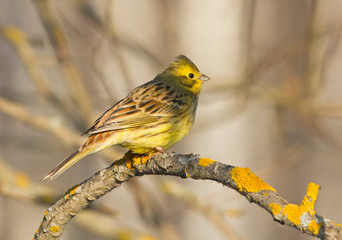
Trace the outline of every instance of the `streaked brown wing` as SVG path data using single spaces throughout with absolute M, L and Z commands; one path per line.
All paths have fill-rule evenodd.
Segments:
M 160 120 L 160 118 L 168 117 L 181 114 L 188 108 L 187 103 L 191 97 L 187 94 L 176 94 L 176 91 L 172 87 L 160 82 L 152 81 L 139 87 L 134 90 L 125 98 L 120 101 L 104 113 L 86 133 L 93 134 L 102 132 L 137 127 L 156 122 Z

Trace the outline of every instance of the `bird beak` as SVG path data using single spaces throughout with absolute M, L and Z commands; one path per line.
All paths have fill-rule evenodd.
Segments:
M 202 81 L 207 81 L 211 79 L 207 76 L 203 74 L 198 78 Z

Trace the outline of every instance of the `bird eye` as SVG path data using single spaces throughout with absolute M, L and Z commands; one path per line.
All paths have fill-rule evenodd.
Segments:
M 193 73 L 189 73 L 188 77 L 189 75 L 189 78 L 194 78 L 194 74 Z

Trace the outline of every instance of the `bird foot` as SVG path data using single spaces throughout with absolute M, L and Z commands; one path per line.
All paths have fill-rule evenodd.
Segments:
M 166 154 L 164 153 L 168 153 L 161 147 L 156 147 L 156 150 L 158 150 L 158 152 L 162 153 Z

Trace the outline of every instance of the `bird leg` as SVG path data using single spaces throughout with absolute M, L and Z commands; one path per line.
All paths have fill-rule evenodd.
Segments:
M 167 153 L 166 150 L 161 147 L 156 147 L 156 150 L 159 151 L 149 156 L 150 157 L 151 157 L 160 153 L 165 154 Z
M 164 153 L 168 153 L 161 147 L 156 147 L 156 150 L 158 150 L 158 152 L 162 153 L 166 154 Z

